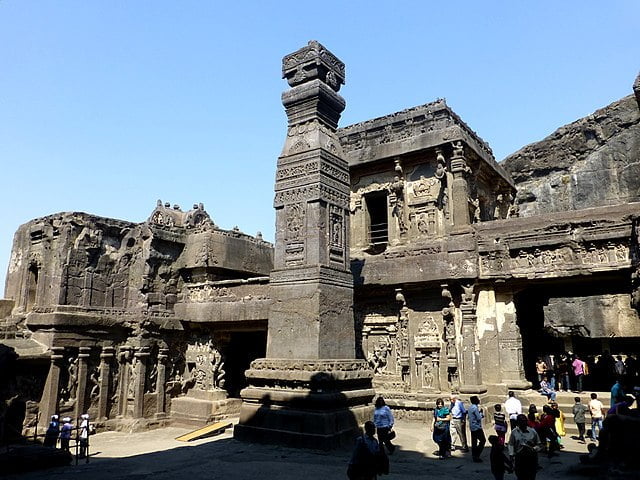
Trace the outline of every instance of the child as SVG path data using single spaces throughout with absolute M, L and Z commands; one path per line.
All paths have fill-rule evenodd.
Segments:
M 513 470 L 510 459 L 505 455 L 504 446 L 500 441 L 499 437 L 495 435 L 490 435 L 488 438 L 489 443 L 491 444 L 490 459 L 491 472 L 496 480 L 503 480 L 505 472 L 510 474 Z
M 506 418 L 505 414 L 502 411 L 501 404 L 496 404 L 494 407 L 495 411 L 494 416 L 494 427 L 500 443 L 503 447 L 505 443 L 505 438 L 507 429 Z
M 574 397 L 575 403 L 572 410 L 574 420 L 577 426 L 579 434 L 579 441 L 585 444 L 585 434 L 586 430 L 585 426 L 586 420 L 586 413 L 588 409 L 586 405 L 582 404 L 580 397 Z

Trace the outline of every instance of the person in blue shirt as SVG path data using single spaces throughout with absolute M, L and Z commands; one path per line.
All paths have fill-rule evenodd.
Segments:
M 619 379 L 617 379 L 615 383 L 611 389 L 611 405 L 612 407 L 616 404 L 624 400 L 625 395 L 624 390 Z
M 470 431 L 471 431 L 472 453 L 473 462 L 482 462 L 480 456 L 484 448 L 486 441 L 483 429 L 482 420 L 484 416 L 479 407 L 480 401 L 479 397 L 474 395 L 470 399 L 471 405 L 468 411 Z
M 450 398 L 451 402 L 450 412 L 452 417 L 451 422 L 452 450 L 457 439 L 459 439 L 460 446 L 463 452 L 468 452 L 468 448 L 466 432 L 466 423 L 467 411 L 462 400 L 461 401 L 457 395 L 452 394 Z
M 376 427 L 379 442 L 387 448 L 389 454 L 393 454 L 395 447 L 391 441 L 395 436 L 395 434 L 392 430 L 394 423 L 394 418 L 390 408 L 387 406 L 383 397 L 379 396 L 375 403 L 374 417 L 373 422 Z

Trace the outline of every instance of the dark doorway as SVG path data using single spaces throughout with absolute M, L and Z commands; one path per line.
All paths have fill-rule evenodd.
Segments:
M 225 356 L 226 382 L 225 387 L 230 397 L 239 398 L 241 390 L 247 386 L 245 375 L 245 371 L 249 368 L 251 361 L 260 358 L 264 358 L 266 354 L 267 331 L 252 331 L 250 332 L 230 332 L 230 339 Z
M 28 273 L 28 286 L 27 301 L 26 310 L 31 311 L 35 305 L 36 299 L 38 282 L 39 272 L 37 265 L 33 264 L 29 266 Z
M 369 241 L 371 245 L 386 245 L 388 241 L 388 216 L 387 195 L 385 191 L 375 192 L 366 195 L 366 204 L 369 217 Z

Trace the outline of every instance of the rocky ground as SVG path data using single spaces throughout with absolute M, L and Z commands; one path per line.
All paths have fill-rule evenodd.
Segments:
M 346 478 L 346 468 L 350 455 L 349 451 L 324 452 L 242 443 L 233 439 L 232 429 L 216 437 L 187 443 L 179 442 L 174 439 L 187 432 L 185 428 L 170 427 L 141 433 L 106 432 L 91 437 L 91 457 L 88 463 L 12 476 L 7 478 L 31 480 L 79 477 L 94 480 L 143 479 L 164 480 L 186 478 L 190 480 L 207 479 L 289 479 L 322 480 Z M 394 479 L 425 478 L 433 477 L 472 480 L 493 478 L 490 472 L 488 447 L 483 453 L 484 463 L 473 463 L 469 453 L 455 452 L 453 458 L 439 461 L 435 454 L 436 447 L 423 423 L 401 421 L 396 424 L 398 450 L 391 457 L 391 473 L 385 478 Z M 576 471 L 579 455 L 586 452 L 586 445 L 565 437 L 565 449 L 556 457 L 541 456 L 540 461 L 542 468 L 537 476 L 539 480 L 566 478 L 587 478 Z M 516 477 L 507 474 L 507 479 Z

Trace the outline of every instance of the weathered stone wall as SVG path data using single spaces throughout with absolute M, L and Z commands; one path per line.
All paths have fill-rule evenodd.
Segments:
M 640 319 L 636 310 L 631 308 L 629 294 L 609 294 L 580 297 L 559 297 L 550 299 L 548 305 L 544 306 L 545 328 L 550 329 L 560 335 L 574 334 L 580 336 L 588 336 L 593 338 L 614 336 L 621 337 L 640 337 Z
M 507 157 L 502 164 L 515 180 L 518 189 L 517 200 L 521 216 L 529 216 L 547 213 L 640 201 L 640 110 L 635 98 L 630 95 L 581 119 L 560 128 L 543 140 L 529 145 Z

